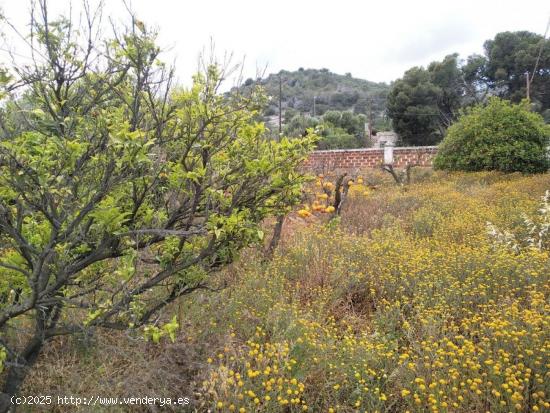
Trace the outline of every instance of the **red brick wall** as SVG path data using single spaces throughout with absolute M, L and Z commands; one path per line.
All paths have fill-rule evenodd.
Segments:
M 384 148 L 362 148 L 363 149 L 328 150 L 314 151 L 304 163 L 305 169 L 318 172 L 326 172 L 338 170 L 346 170 L 350 171 L 378 167 L 383 163 L 384 157 Z M 437 151 L 437 146 L 427 146 L 423 147 L 395 147 L 393 150 L 394 166 L 399 167 L 403 167 L 410 163 L 428 167 L 432 165 L 434 157 Z

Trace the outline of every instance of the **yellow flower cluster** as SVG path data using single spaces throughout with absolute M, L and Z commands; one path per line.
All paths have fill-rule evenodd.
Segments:
M 298 229 L 268 265 L 250 260 L 242 264 L 242 273 L 232 288 L 211 296 L 207 306 L 199 307 L 193 323 L 215 325 L 218 340 L 225 348 L 211 354 L 198 392 L 205 410 L 247 412 L 496 412 L 550 411 L 550 251 L 528 249 L 517 252 L 493 243 L 485 230 L 486 221 L 517 232 L 522 214 L 535 215 L 540 196 L 550 185 L 550 175 L 528 176 L 485 174 L 434 175 L 407 188 L 383 187 L 363 199 L 349 202 L 339 228 L 318 224 Z M 374 214 L 384 215 L 378 219 L 362 220 L 369 223 L 359 231 L 356 216 L 370 217 Z
M 335 212 L 334 204 L 337 189 L 342 194 L 355 198 L 368 196 L 371 192 L 361 176 L 354 179 L 347 179 L 345 182 L 346 189 L 342 184 L 338 189 L 329 177 L 321 174 L 317 178 L 314 186 L 306 188 L 304 193 L 305 197 L 308 201 L 297 211 L 297 215 L 302 218 L 306 218 L 310 217 L 316 213 L 331 213 Z

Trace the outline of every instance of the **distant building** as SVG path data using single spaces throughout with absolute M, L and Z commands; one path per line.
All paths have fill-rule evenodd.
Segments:
M 377 148 L 384 147 L 387 143 L 391 144 L 395 146 L 398 140 L 398 135 L 396 132 L 390 131 L 384 131 L 382 132 L 377 132 L 376 135 L 372 136 L 373 146 L 373 147 Z

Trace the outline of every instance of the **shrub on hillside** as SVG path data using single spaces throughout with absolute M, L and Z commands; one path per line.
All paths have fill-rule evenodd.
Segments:
M 440 169 L 474 171 L 489 170 L 497 170 L 505 172 L 541 172 L 547 170 L 549 165 L 547 147 L 549 143 L 550 131 L 540 115 L 529 111 L 527 104 L 523 103 L 515 105 L 509 102 L 495 97 L 490 99 L 486 105 L 477 105 L 465 111 L 458 120 L 448 130 L 447 135 L 441 144 L 434 162 L 435 167 Z

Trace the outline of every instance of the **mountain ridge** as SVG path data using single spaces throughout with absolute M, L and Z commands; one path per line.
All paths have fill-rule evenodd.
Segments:
M 264 78 L 253 79 L 249 77 L 240 87 L 243 91 L 260 85 L 271 98 L 269 103 L 264 112 L 266 119 L 278 117 L 279 93 L 279 81 L 282 87 L 281 101 L 283 120 L 285 124 L 297 114 L 314 117 L 319 116 L 330 110 L 351 111 L 357 114 L 365 114 L 368 118 L 372 115 L 373 125 L 387 122 L 385 114 L 386 108 L 386 101 L 390 88 L 389 84 L 382 82 L 375 82 L 353 77 L 350 72 L 343 75 L 332 72 L 328 69 L 308 69 L 300 68 L 294 71 L 284 70 L 270 74 Z

